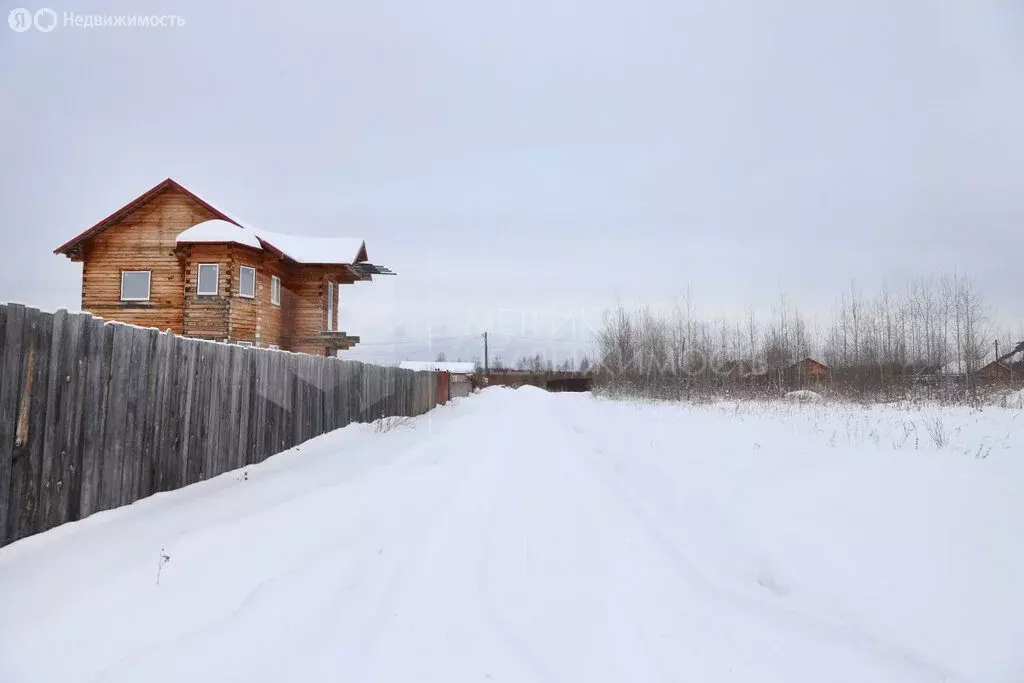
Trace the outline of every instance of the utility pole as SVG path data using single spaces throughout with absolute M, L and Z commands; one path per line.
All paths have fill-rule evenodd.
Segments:
M 489 375 L 488 350 L 488 334 L 486 331 L 483 333 L 484 349 L 484 365 L 485 377 Z

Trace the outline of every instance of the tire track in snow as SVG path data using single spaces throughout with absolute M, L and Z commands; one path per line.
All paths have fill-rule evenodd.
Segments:
M 605 462 L 603 467 L 594 466 L 592 458 L 581 458 L 595 478 L 642 527 L 684 579 L 704 598 L 762 621 L 774 624 L 798 633 L 811 640 L 825 638 L 838 645 L 856 649 L 889 666 L 923 681 L 939 681 L 951 683 L 962 680 L 956 674 L 906 651 L 898 646 L 819 615 L 812 615 L 776 601 L 770 602 L 745 595 L 710 578 L 700 571 L 666 529 L 645 499 L 629 489 L 608 471 L 625 467 L 602 450 L 584 425 L 574 402 L 580 397 L 552 396 L 552 402 L 559 421 L 566 426 L 566 433 L 585 444 L 577 453 L 592 453 Z
M 386 542 L 390 550 L 416 546 L 448 502 L 442 491 L 409 481 L 411 472 L 431 465 L 427 462 L 437 457 L 436 451 L 417 446 L 403 453 L 393 461 L 374 470 L 356 487 L 340 484 L 306 491 L 287 499 L 277 500 L 268 508 L 223 519 L 199 533 L 189 533 L 174 542 L 179 549 L 198 538 L 213 538 L 240 524 L 260 524 L 260 520 L 294 516 L 287 513 L 311 507 L 325 508 L 322 513 L 303 512 L 306 517 L 324 519 L 332 506 L 324 503 L 355 491 L 359 493 L 358 500 L 346 499 L 350 515 L 340 520 L 332 520 L 326 534 L 308 549 L 291 559 L 286 567 L 252 586 L 230 610 L 170 639 L 133 652 L 112 663 L 89 680 L 96 682 L 138 679 L 146 662 L 155 658 L 167 662 L 185 659 L 195 649 L 210 649 L 210 644 L 246 623 L 260 621 L 261 613 L 281 611 L 280 598 L 287 597 L 287 613 L 292 621 L 300 613 L 312 624 L 321 623 L 324 612 L 342 613 L 355 588 L 368 579 L 359 577 L 378 556 L 368 549 L 355 557 L 353 546 L 366 531 L 380 525 L 381 511 L 388 509 L 398 496 L 409 506 L 417 499 L 421 505 L 418 513 L 390 526 Z M 378 607 L 386 602 L 388 592 L 397 584 L 408 565 L 401 563 L 390 569 L 383 593 L 377 600 Z M 314 642 L 325 635 L 309 628 L 306 642 Z M 372 644 L 367 641 L 353 649 L 364 656 Z M 305 587 L 299 592 L 305 594 L 301 605 L 296 602 L 296 586 Z M 154 672 L 148 672 L 146 680 L 154 680 Z M 362 629 L 364 638 L 371 633 Z M 173 675 L 166 680 L 178 680 Z

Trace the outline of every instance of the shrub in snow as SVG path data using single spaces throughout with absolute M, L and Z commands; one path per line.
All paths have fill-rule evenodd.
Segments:
M 162 549 L 161 547 L 158 564 L 158 569 L 156 577 L 156 583 L 159 587 L 161 573 L 163 566 L 169 562 L 171 558 L 170 555 L 166 554 L 163 547 Z
M 935 447 L 941 449 L 948 443 L 948 436 L 941 415 L 935 415 L 925 420 L 925 427 Z
M 1004 395 L 1004 403 L 1007 408 L 1024 408 L 1024 390 L 1016 390 L 1008 393 Z
M 412 426 L 412 418 L 403 416 L 388 416 L 374 422 L 374 431 L 377 433 L 387 433 L 395 430 Z

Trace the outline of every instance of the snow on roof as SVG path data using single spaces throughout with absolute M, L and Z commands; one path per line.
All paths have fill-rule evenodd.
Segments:
M 230 222 L 249 230 L 254 230 L 253 226 L 232 213 L 226 211 L 207 200 L 204 196 L 193 190 L 191 186 L 187 187 L 184 184 L 170 178 L 169 179 L 194 197 L 210 207 L 216 212 L 220 214 Z
M 295 261 L 304 264 L 351 264 L 357 262 L 365 242 L 359 238 L 333 237 L 312 237 L 275 233 L 259 230 L 257 234 L 260 240 L 277 250 L 282 252 Z
M 471 374 L 475 372 L 475 363 L 471 362 L 449 362 L 427 361 L 407 361 L 400 362 L 400 368 L 417 371 L 449 372 L 456 374 Z
M 179 243 L 222 243 L 227 242 L 240 244 L 261 250 L 268 246 L 301 264 L 352 264 L 357 262 L 365 242 L 358 238 L 307 237 L 269 232 L 240 226 L 224 220 L 212 219 L 198 224 L 180 233 L 175 240 Z
M 244 237 L 244 239 L 197 239 L 190 237 L 182 239 L 198 226 L 189 229 L 179 235 L 177 241 L 182 242 L 235 242 L 259 249 L 269 246 L 300 264 L 353 264 L 357 262 L 365 244 L 362 238 L 304 236 L 272 232 L 260 229 L 212 204 L 201 195 L 188 188 L 189 193 L 208 205 L 237 225 L 231 227 L 242 230 L 233 234 Z M 224 223 L 231 225 L 229 221 L 207 221 L 206 223 Z M 223 227 L 223 233 L 227 233 L 229 229 Z M 212 233 L 217 234 L 219 230 Z
M 104 230 L 114 222 L 164 190 L 174 188 L 189 195 L 218 217 L 189 228 L 178 235 L 176 239 L 177 243 L 237 243 L 256 249 L 266 249 L 278 252 L 300 264 L 352 265 L 365 260 L 365 244 L 362 239 L 338 237 L 306 237 L 262 231 L 214 205 L 192 190 L 172 178 L 167 178 L 69 241 L 53 251 L 67 254 L 85 240 Z M 360 275 L 383 274 L 382 269 L 361 272 Z
M 226 242 L 237 243 L 257 249 L 262 248 L 257 236 L 251 231 L 224 220 L 212 219 L 198 224 L 180 233 L 176 238 L 177 243 L 221 243 Z

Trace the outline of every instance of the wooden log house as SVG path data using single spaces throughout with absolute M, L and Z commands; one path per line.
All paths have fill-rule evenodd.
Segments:
M 829 371 L 827 366 L 820 362 L 808 357 L 786 367 L 781 371 L 782 379 L 785 386 L 792 389 L 798 389 L 806 387 L 817 387 L 826 382 L 829 376 Z
M 257 230 L 223 212 L 169 177 L 54 251 L 83 264 L 82 309 L 102 318 L 166 330 L 185 336 L 321 355 L 333 355 L 358 343 L 359 338 L 339 329 L 340 287 L 393 272 L 369 262 L 364 240 L 351 238 L 305 237 Z

